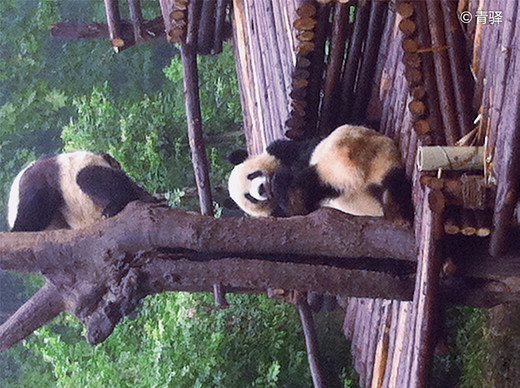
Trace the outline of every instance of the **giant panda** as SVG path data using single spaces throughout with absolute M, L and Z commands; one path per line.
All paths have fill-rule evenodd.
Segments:
M 39 231 L 57 229 L 77 229 L 92 225 L 104 218 L 116 215 L 131 201 L 158 202 L 155 198 L 127 176 L 121 169 L 120 165 L 110 154 L 99 154 L 86 151 L 77 151 L 41 158 L 32 162 L 18 173 L 12 184 L 8 204 L 8 222 L 12 231 Z
M 230 161 L 236 165 L 230 174 L 228 185 L 230 196 L 242 210 L 253 216 L 269 216 L 284 217 L 307 214 L 321 207 L 331 207 L 352 215 L 367 216 L 384 216 L 411 220 L 412 214 L 410 196 L 410 185 L 401 166 L 399 153 L 393 140 L 371 129 L 362 126 L 344 125 L 334 130 L 330 135 L 321 140 L 278 140 L 270 144 L 264 153 L 249 157 L 243 153 L 230 154 Z

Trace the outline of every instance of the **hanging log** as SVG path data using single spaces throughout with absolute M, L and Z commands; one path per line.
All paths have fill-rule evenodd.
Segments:
M 200 13 L 200 18 L 198 30 L 197 48 L 197 52 L 202 55 L 206 55 L 210 54 L 214 42 L 215 22 L 215 18 L 216 0 L 211 0 L 209 1 L 202 1 L 202 7 Z
M 427 106 L 427 110 L 429 113 L 427 125 L 428 129 L 428 134 L 431 138 L 433 144 L 441 145 L 446 143 L 443 125 L 440 119 L 440 111 L 438 103 L 438 93 L 434 70 L 433 55 L 431 52 L 421 52 L 421 67 L 424 78 L 424 86 L 426 90 L 426 97 L 424 101 Z M 413 12 L 416 18 L 416 23 L 420 26 L 428 26 L 428 20 L 424 2 L 413 2 Z M 431 38 L 428 28 L 419 28 L 417 34 L 417 40 L 421 47 L 432 47 Z M 424 123 L 419 126 L 420 130 L 418 131 L 419 135 L 426 127 Z M 423 145 L 431 144 L 423 141 Z
M 305 298 L 301 294 L 297 299 L 296 305 L 297 305 L 304 335 L 307 352 L 307 356 L 309 363 L 314 388 L 324 388 L 328 386 L 320 364 L 320 359 L 317 338 L 312 312 Z
M 226 38 L 227 33 L 226 30 L 226 19 L 227 11 L 231 0 L 217 0 L 215 22 L 215 30 L 212 54 L 218 54 L 222 52 L 223 42 Z
M 340 78 L 345 49 L 346 35 L 346 29 L 348 25 L 348 17 L 350 9 L 350 5 L 346 4 L 336 3 L 334 11 L 334 17 L 332 26 L 331 47 L 325 74 L 325 78 L 322 91 L 323 95 L 320 114 L 319 134 L 328 135 L 334 128 L 340 124 L 337 120 L 339 117 L 331 112 L 337 111 L 339 106 L 338 91 L 338 82 Z
M 345 107 L 350 107 L 350 109 L 342 109 L 341 122 L 350 122 L 353 116 L 354 94 L 358 69 L 360 65 L 361 51 L 367 36 L 370 17 L 370 11 L 372 2 L 365 0 L 360 0 L 358 4 L 354 26 L 348 49 L 347 58 L 342 76 L 341 87 L 341 105 Z
M 137 43 L 142 43 L 146 42 L 147 38 L 145 32 L 143 24 L 143 19 L 140 0 L 128 0 L 130 15 L 131 23 L 132 23 L 135 41 Z
M 214 216 L 213 204 L 210 186 L 209 171 L 208 162 L 203 139 L 202 128 L 202 122 L 198 84 L 197 51 L 197 30 L 200 20 L 200 3 L 196 0 L 191 0 L 188 10 L 188 33 L 186 37 L 186 41 L 181 44 L 181 56 L 183 67 L 183 77 L 189 142 L 192 155 L 192 161 L 202 215 Z M 223 288 L 221 284 L 214 284 L 215 300 L 220 306 L 227 306 Z
M 470 59 L 468 58 L 465 37 L 457 16 L 457 8 L 456 3 L 450 0 L 441 0 L 442 12 L 444 23 L 445 41 L 449 48 L 448 55 L 453 83 L 453 88 L 455 96 L 455 102 L 457 110 L 457 117 L 462 136 L 470 132 L 473 126 L 473 119 L 475 112 L 473 108 L 474 82 L 470 69 Z
M 118 0 L 104 0 L 107 22 L 109 30 L 109 33 L 113 48 L 117 52 L 121 51 L 127 47 L 127 43 L 123 38 L 120 29 L 120 14 L 119 9 Z
M 367 39 L 363 53 L 362 63 L 357 81 L 357 85 L 353 110 L 354 114 L 352 117 L 355 122 L 360 122 L 365 119 L 369 99 L 370 99 L 378 55 L 379 53 L 381 38 L 385 24 L 385 20 L 389 3 L 385 1 L 374 1 L 370 13 L 368 32 Z
M 303 130 L 306 137 L 316 136 L 317 132 L 319 113 L 319 108 L 321 100 L 321 93 L 324 68 L 325 66 L 325 44 L 329 32 L 330 24 L 331 4 L 319 4 L 317 10 L 315 17 L 317 23 L 314 31 L 314 42 L 315 46 L 314 50 L 310 53 L 306 59 L 310 61 L 308 68 L 309 72 L 314 75 L 310 80 L 308 87 L 306 89 L 306 99 L 307 103 L 306 116 L 306 120 L 303 124 Z

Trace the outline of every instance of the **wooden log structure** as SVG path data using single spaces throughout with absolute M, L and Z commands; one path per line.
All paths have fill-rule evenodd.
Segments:
M 50 32 L 50 36 L 54 38 L 83 39 L 110 39 L 109 27 L 106 23 L 94 22 L 89 23 L 81 22 L 71 22 L 58 22 L 51 25 Z M 165 40 L 165 35 L 163 17 L 159 17 L 152 20 L 144 20 L 142 26 L 143 35 L 146 37 L 146 41 L 157 40 Z M 124 40 L 128 46 L 133 45 L 134 39 L 134 31 L 131 21 L 125 20 L 120 20 L 120 30 Z

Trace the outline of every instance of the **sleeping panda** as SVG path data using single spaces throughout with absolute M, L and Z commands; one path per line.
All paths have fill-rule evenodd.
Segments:
M 230 175 L 228 185 L 230 196 L 242 210 L 253 216 L 269 216 L 284 217 L 307 214 L 321 207 L 331 207 L 350 214 L 363 216 L 382 216 L 412 220 L 412 209 L 410 197 L 410 185 L 400 164 L 400 156 L 393 140 L 373 130 L 361 126 L 343 125 L 334 130 L 331 134 L 322 140 L 277 140 L 268 146 L 266 152 L 256 156 L 248 157 L 246 153 L 235 153 L 229 156 L 230 161 L 236 165 Z
M 12 231 L 38 231 L 58 229 L 76 229 L 86 227 L 96 223 L 104 217 L 110 217 L 116 215 L 131 201 L 157 202 L 158 200 L 133 181 L 122 171 L 119 163 L 108 154 L 98 154 L 86 151 L 78 151 L 40 158 L 32 162 L 17 175 L 11 187 L 8 205 L 8 222 Z

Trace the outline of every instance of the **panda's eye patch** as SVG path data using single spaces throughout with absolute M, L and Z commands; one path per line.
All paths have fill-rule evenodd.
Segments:
M 262 171 L 261 170 L 257 170 L 247 175 L 247 179 L 250 180 L 252 180 L 258 177 L 263 175 Z
M 260 201 L 259 200 L 255 198 L 251 195 L 248 193 L 246 193 L 245 196 L 246 199 L 255 204 L 256 204 Z

